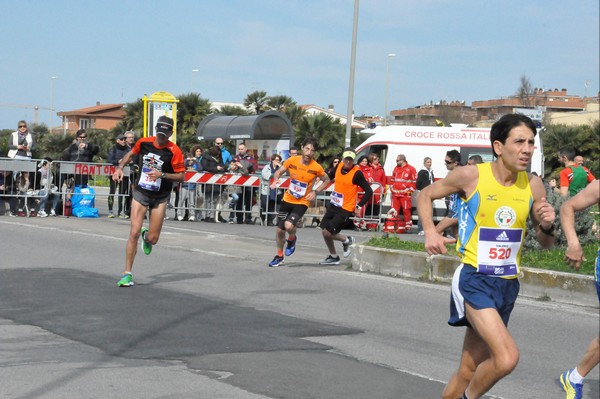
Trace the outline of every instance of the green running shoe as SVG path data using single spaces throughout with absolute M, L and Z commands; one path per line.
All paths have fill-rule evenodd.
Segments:
M 152 244 L 146 242 L 145 238 L 145 234 L 148 230 L 148 228 L 144 227 L 142 227 L 141 230 L 141 234 L 142 242 L 141 246 L 145 254 L 148 255 L 152 252 Z
M 133 278 L 132 274 L 128 272 L 125 272 L 120 279 L 117 284 L 120 287 L 130 287 L 134 285 Z

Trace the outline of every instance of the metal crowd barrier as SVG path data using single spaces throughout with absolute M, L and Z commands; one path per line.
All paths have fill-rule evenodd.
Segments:
M 18 208 L 13 210 L 18 210 L 18 212 L 24 212 L 25 216 L 32 216 L 32 212 L 36 212 L 37 200 L 41 198 L 39 193 L 40 183 L 39 175 L 37 173 L 38 163 L 43 160 L 29 159 L 22 159 L 0 158 L 0 172 L 2 175 L 0 194 L 0 199 L 2 202 L 3 212 L 6 207 L 5 203 L 9 203 L 11 208 Z
M 271 189 L 265 190 L 263 186 L 269 186 L 271 182 L 264 181 L 258 175 L 222 174 L 213 174 L 205 172 L 185 172 L 185 182 L 181 184 L 178 201 L 174 207 L 176 216 L 181 220 L 188 219 L 192 214 L 193 220 L 212 219 L 216 221 L 228 221 L 222 216 L 227 216 L 230 222 L 251 220 L 252 225 L 256 223 L 263 225 L 270 224 L 275 218 L 285 190 L 289 188 L 290 177 L 281 177 L 276 184 L 276 199 L 269 203 L 267 195 L 261 193 Z M 325 213 L 325 207 L 329 202 L 331 193 L 335 187 L 334 183 L 328 185 L 310 206 L 304 216 L 303 223 L 309 225 L 319 224 L 321 219 Z M 363 214 L 352 218 L 356 228 L 376 230 L 380 230 L 382 217 L 380 206 L 373 201 L 363 208 Z M 371 183 L 374 192 L 384 192 L 384 187 L 378 183 Z M 231 202 L 236 202 L 237 209 L 232 209 Z M 254 205 L 250 207 L 240 206 L 240 204 Z M 322 184 L 317 181 L 315 188 Z M 190 185 L 196 185 L 195 189 Z
M 187 220 L 213 219 L 214 221 L 247 222 L 264 225 L 275 219 L 285 190 L 289 188 L 290 177 L 283 177 L 278 180 L 276 199 L 265 206 L 265 197 L 262 193 L 270 183 L 263 180 L 259 175 L 221 174 L 212 174 L 204 172 L 186 172 L 184 183 L 176 184 L 174 192 L 178 191 L 178 202 L 171 201 L 176 214 L 183 219 L 187 213 Z M 120 198 L 124 205 L 130 198 L 131 184 L 136 177 L 134 168 L 124 167 L 124 174 L 130 181 L 121 186 L 115 186 L 115 194 L 110 194 L 109 190 L 96 190 L 101 187 L 109 188 L 116 166 L 105 163 L 90 163 L 59 161 L 52 161 L 49 165 L 52 177 L 52 182 L 46 182 L 48 188 L 53 187 L 52 194 L 60 196 L 62 214 L 65 214 L 65 206 L 73 195 L 75 185 L 85 185 L 94 188 L 96 207 L 101 200 L 111 201 Z M 25 208 L 37 208 L 39 201 L 51 190 L 41 191 L 44 187 L 38 171 L 45 159 L 19 160 L 0 157 L 0 172 L 5 179 L 11 183 L 0 190 L 0 201 L 16 201 Z M 310 206 L 304 216 L 304 225 L 319 225 L 335 185 L 330 183 Z M 373 200 L 364 209 L 364 213 L 351 219 L 359 229 L 369 225 L 375 230 L 380 230 L 383 214 Z M 30 188 L 22 192 L 16 189 L 15 176 L 25 175 L 29 176 Z M 379 190 L 383 193 L 384 187 L 378 183 L 371 183 L 374 193 Z M 31 209 L 27 210 L 27 216 L 31 215 Z M 113 211 L 118 209 L 113 202 Z M 317 181 L 315 188 L 322 183 Z
M 31 211 L 36 211 L 40 201 L 43 197 L 56 195 L 60 197 L 59 202 L 63 204 L 57 210 L 59 214 L 65 214 L 67 201 L 73 194 L 76 184 L 85 184 L 94 188 L 110 186 L 111 176 L 117 168 L 113 165 L 104 163 L 89 163 L 58 161 L 48 162 L 43 159 L 34 159 L 28 160 L 5 158 L 0 158 L 0 172 L 2 176 L 2 189 L 0 189 L 0 199 L 5 210 L 5 202 L 18 201 L 18 209 L 22 209 L 27 216 L 33 216 Z M 130 185 L 126 184 L 126 189 L 113 194 L 95 191 L 95 198 L 122 197 L 125 202 L 130 196 Z M 20 190 L 18 180 L 22 176 L 28 176 L 29 184 L 27 190 Z M 42 177 L 39 171 L 42 165 L 47 162 L 51 180 Z M 130 168 L 125 166 L 124 171 L 125 176 L 130 176 Z

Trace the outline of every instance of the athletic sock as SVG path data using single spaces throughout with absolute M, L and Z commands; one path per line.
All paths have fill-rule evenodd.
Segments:
M 278 256 L 282 257 L 283 255 L 283 250 L 277 250 L 277 256 Z
M 287 240 L 290 241 L 294 241 L 296 238 L 296 236 L 289 235 Z
M 576 366 L 576 368 L 573 369 L 569 375 L 569 380 L 573 383 L 577 384 L 581 384 L 583 381 L 584 377 L 581 376 L 578 371 Z
M 349 244 L 350 241 L 348 237 L 347 236 L 346 240 L 343 241 L 343 244 Z

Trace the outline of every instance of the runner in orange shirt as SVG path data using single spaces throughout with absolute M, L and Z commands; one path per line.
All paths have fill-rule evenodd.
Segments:
M 290 173 L 290 185 L 284 194 L 282 202 L 277 215 L 276 242 L 277 246 L 277 253 L 273 260 L 269 263 L 269 267 L 278 267 L 284 262 L 284 243 L 287 234 L 287 245 L 285 249 L 285 256 L 290 256 L 294 253 L 297 239 L 296 234 L 297 224 L 302 218 L 310 203 L 315 200 L 317 194 L 324 190 L 329 185 L 330 179 L 322 167 L 314 160 L 315 142 L 313 138 L 306 138 L 303 143 L 301 149 L 302 155 L 289 157 L 274 174 L 270 188 L 273 190 L 277 188 L 277 180 L 286 172 Z M 312 189 L 317 177 L 321 180 L 321 184 L 316 188 Z

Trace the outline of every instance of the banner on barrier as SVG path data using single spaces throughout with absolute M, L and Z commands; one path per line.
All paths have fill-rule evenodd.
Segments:
M 113 175 L 116 169 L 116 165 L 106 164 L 99 164 L 77 163 L 72 163 L 60 162 L 60 173 L 63 174 L 91 175 L 96 176 Z M 127 166 L 122 169 L 125 176 L 130 175 L 129 166 Z

